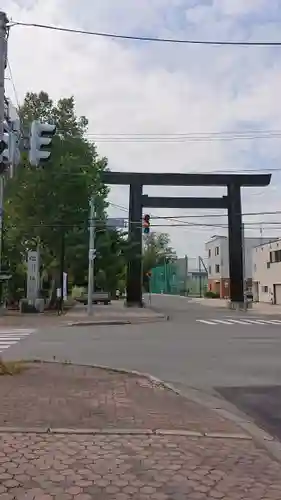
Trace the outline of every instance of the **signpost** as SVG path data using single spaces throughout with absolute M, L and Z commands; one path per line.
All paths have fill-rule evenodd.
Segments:
M 40 266 L 39 251 L 29 251 L 27 259 L 27 297 L 28 301 L 34 302 L 38 298 L 38 294 L 40 286 Z

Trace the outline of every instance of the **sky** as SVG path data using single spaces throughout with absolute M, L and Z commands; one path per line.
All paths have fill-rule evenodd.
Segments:
M 77 114 L 86 115 L 89 120 L 89 137 L 95 140 L 99 154 L 107 156 L 111 170 L 117 171 L 202 173 L 216 171 L 275 171 L 270 186 L 265 188 L 244 188 L 242 195 L 244 213 L 281 211 L 280 193 L 281 181 L 281 138 L 263 139 L 259 137 L 262 131 L 281 131 L 281 47 L 246 47 L 170 44 L 132 41 L 57 32 L 34 28 L 14 26 L 10 31 L 8 54 L 14 86 L 7 69 L 6 94 L 15 102 L 22 101 L 27 91 L 47 91 L 54 100 L 74 94 Z M 281 41 L 281 0 L 94 0 L 47 0 L 2 0 L 1 7 L 13 21 L 47 24 L 85 30 L 131 35 L 202 40 L 257 41 Z M 157 230 L 168 232 L 179 256 L 204 256 L 206 242 L 213 234 L 226 234 L 226 228 L 219 227 L 228 220 L 224 217 L 211 216 L 222 211 L 154 209 L 151 215 L 167 219 L 151 219 Z M 281 237 L 281 215 L 263 215 L 244 217 L 246 237 L 259 235 Z M 143 193 L 159 196 L 219 196 L 224 193 L 223 188 L 145 187 Z M 118 186 L 111 189 L 109 215 L 113 217 L 127 217 L 128 188 Z M 203 140 L 205 133 L 228 133 L 233 131 L 260 131 L 250 140 L 219 140 L 213 136 Z M 178 228 L 177 216 L 187 216 Z M 165 134 L 184 134 L 169 140 Z M 160 140 L 151 140 L 151 134 L 160 134 Z M 268 221 L 280 221 L 280 225 L 269 226 Z M 190 133 L 199 135 L 200 141 L 191 138 Z M 261 223 L 260 227 L 247 224 L 254 221 Z M 122 140 L 116 138 L 116 134 L 122 134 Z

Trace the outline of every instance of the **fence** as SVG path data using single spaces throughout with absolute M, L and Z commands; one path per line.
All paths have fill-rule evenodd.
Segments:
M 199 259 L 190 259 L 186 258 L 177 260 L 177 261 L 153 268 L 151 272 L 150 285 L 150 289 L 151 293 L 161 293 L 175 295 L 181 295 L 202 296 L 207 289 L 207 284 L 208 282 L 207 275 L 202 258 L 199 263 Z M 199 264 L 196 269 L 193 264 L 190 268 L 191 261 L 195 261 Z

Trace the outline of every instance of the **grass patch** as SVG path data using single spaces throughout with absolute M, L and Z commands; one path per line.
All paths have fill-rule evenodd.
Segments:
M 24 371 L 28 367 L 23 363 L 19 361 L 8 361 L 4 362 L 0 357 L 0 376 L 6 375 L 10 375 L 11 376 L 19 374 Z

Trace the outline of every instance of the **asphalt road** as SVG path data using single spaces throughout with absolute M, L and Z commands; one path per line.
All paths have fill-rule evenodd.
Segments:
M 42 330 L 20 342 L 5 351 L 4 357 L 11 359 L 36 359 L 70 361 L 74 363 L 108 365 L 112 367 L 137 370 L 151 374 L 181 387 L 194 387 L 209 393 L 218 390 L 225 397 L 250 414 L 259 422 L 264 422 L 264 417 L 260 415 L 259 411 L 266 400 L 269 415 L 276 410 L 276 392 L 272 391 L 272 386 L 281 386 L 281 323 L 276 322 L 276 316 L 257 316 L 228 311 L 224 308 L 207 307 L 180 297 L 152 296 L 152 305 L 170 315 L 171 321 L 141 325 L 76 327 L 62 327 L 55 329 Z M 248 404 L 251 399 L 257 401 L 253 393 L 259 389 L 259 404 Z M 281 416 L 281 402 L 279 397 L 279 412 Z M 245 322 L 250 318 L 252 322 Z
M 225 322 L 229 316 L 238 319 L 243 317 L 240 313 L 199 305 L 180 297 L 153 297 L 156 306 L 172 316 L 171 321 L 141 325 L 76 327 L 64 327 L 40 331 L 5 351 L 5 357 L 14 358 L 34 358 L 70 360 L 74 362 L 86 364 L 95 363 L 138 370 L 150 373 L 164 380 L 202 388 L 210 388 L 218 386 L 229 386 L 279 384 L 281 380 L 281 324 L 219 324 L 211 325 L 198 322 L 198 320 L 208 321 L 215 318 Z M 268 315 L 264 320 L 269 321 Z M 259 317 L 259 322 L 264 318 Z

